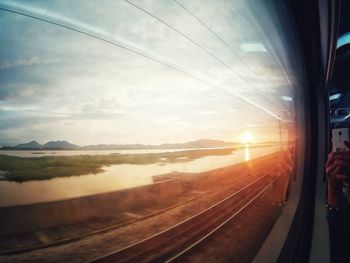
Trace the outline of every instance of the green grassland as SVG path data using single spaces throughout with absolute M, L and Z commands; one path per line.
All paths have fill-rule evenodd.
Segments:
M 230 148 L 224 148 L 222 149 L 214 149 L 190 150 L 174 152 L 158 153 L 136 154 L 122 154 L 100 155 L 58 156 L 50 156 L 30 158 L 16 157 L 4 155 L 0 155 L 0 170 L 6 172 L 5 177 L 6 180 L 11 181 L 22 182 L 34 180 L 44 180 L 59 177 L 64 177 L 82 175 L 92 173 L 98 173 L 103 172 L 103 166 L 122 164 L 138 164 L 142 165 L 149 164 L 153 164 L 159 162 L 161 158 L 167 158 L 166 160 L 162 159 L 162 162 L 167 162 L 171 163 L 178 162 L 185 162 L 212 155 L 226 155 L 231 154 L 234 149 Z

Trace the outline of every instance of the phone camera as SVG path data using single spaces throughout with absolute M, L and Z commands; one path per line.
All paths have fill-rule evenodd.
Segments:
M 342 135 L 342 132 L 340 131 L 337 133 L 340 135 Z

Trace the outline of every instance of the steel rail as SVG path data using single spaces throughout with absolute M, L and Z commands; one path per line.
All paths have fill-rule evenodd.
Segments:
M 207 239 L 227 224 L 250 205 L 257 199 L 275 182 L 280 178 L 278 177 L 272 182 L 264 188 L 253 198 L 247 203 L 242 207 L 226 220 L 223 222 L 218 226 L 200 239 L 189 246 L 176 255 L 169 259 L 164 262 L 172 262 L 181 256 L 193 249 L 201 243 Z
M 213 210 L 234 197 L 238 196 L 237 195 L 271 174 L 271 173 L 277 169 L 275 168 L 265 173 L 257 179 L 252 182 L 244 187 L 225 198 L 196 214 L 166 229 L 148 237 L 137 242 L 131 244 L 125 247 L 119 249 L 113 252 L 94 259 L 87 262 L 108 262 L 118 256 L 118 254 L 126 253 L 128 249 L 129 250 L 145 244 L 153 239 L 160 237 L 168 232 L 173 231 L 182 226 L 191 222 L 191 221 L 195 221 L 209 211 Z M 237 211 L 242 211 L 247 205 L 247 204 L 242 207 Z M 120 261 L 124 260 L 121 256 Z M 196 241 L 193 245 L 199 243 Z M 248 204 L 249 204 L 253 201 L 249 201 Z M 269 186 L 273 183 L 271 183 L 267 186 Z M 258 195 L 262 193 L 259 192 Z M 234 215 L 238 214 L 236 212 Z M 179 256 L 181 252 L 178 254 Z M 226 222 L 227 220 L 223 221 Z M 203 238 L 199 239 L 202 240 Z M 191 247 L 194 245 L 189 246 Z M 232 218 L 232 216 L 229 217 Z

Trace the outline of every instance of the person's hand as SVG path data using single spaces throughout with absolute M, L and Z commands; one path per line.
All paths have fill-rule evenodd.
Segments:
M 328 159 L 325 166 L 326 172 L 328 179 L 328 190 L 327 203 L 332 206 L 339 207 L 341 202 L 342 184 L 344 181 L 349 182 L 350 176 L 350 152 L 348 151 L 346 152 L 341 152 L 337 153 L 331 152 L 328 157 Z M 345 146 L 350 150 L 350 142 L 344 142 Z
M 327 203 L 330 205 L 335 207 L 339 207 L 340 205 L 341 200 L 342 182 L 339 178 L 341 177 L 341 167 L 337 166 L 335 161 L 335 157 L 337 153 L 332 152 L 328 155 L 328 159 L 326 163 L 325 167 L 327 178 L 327 188 L 328 186 Z

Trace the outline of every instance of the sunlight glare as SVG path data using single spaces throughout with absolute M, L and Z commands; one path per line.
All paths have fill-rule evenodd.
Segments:
M 242 144 L 252 143 L 254 137 L 251 132 L 247 131 L 248 132 L 243 133 L 240 138 Z

